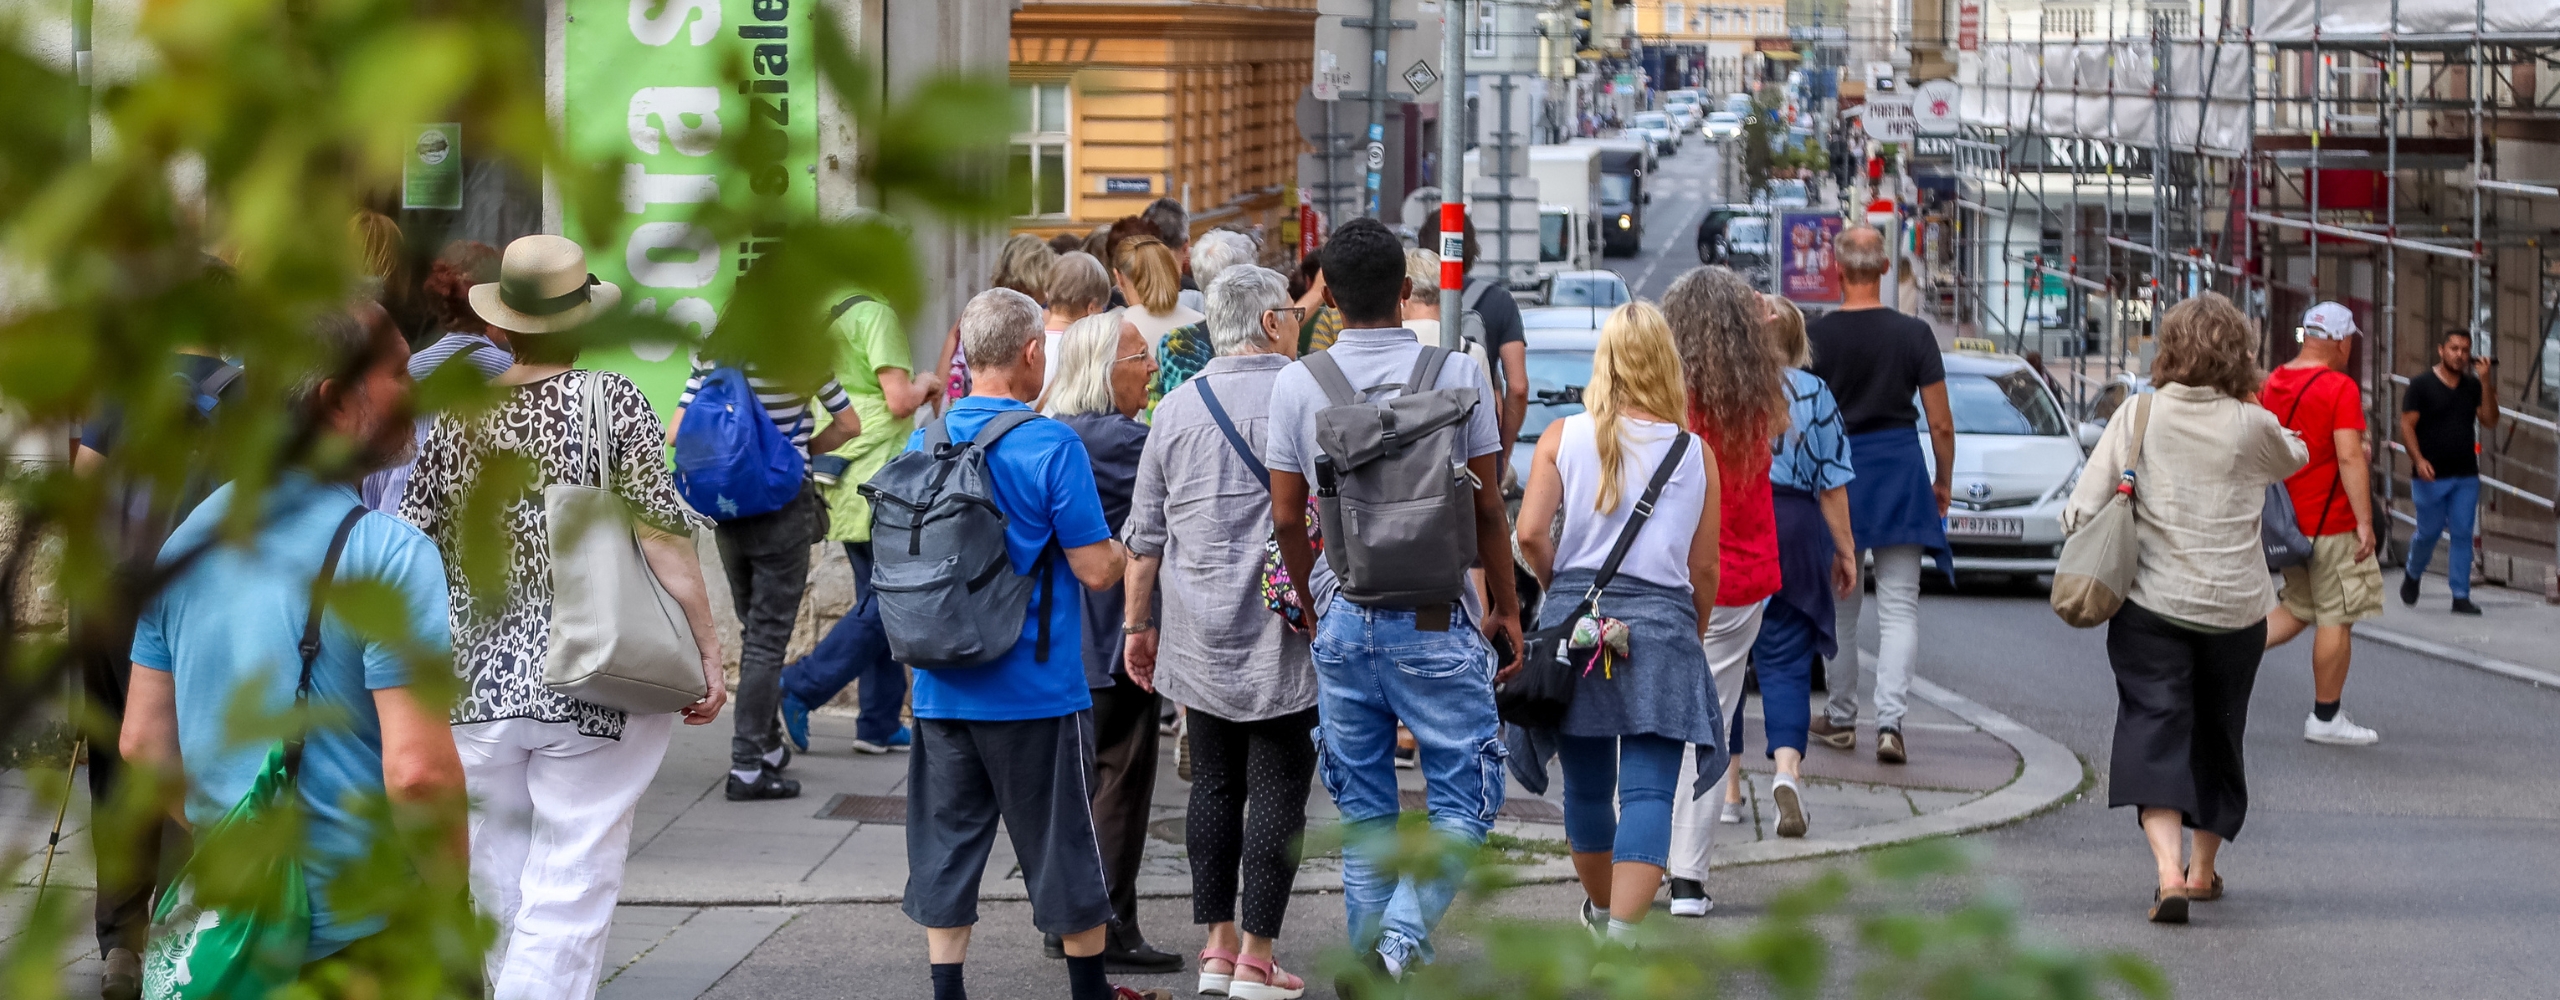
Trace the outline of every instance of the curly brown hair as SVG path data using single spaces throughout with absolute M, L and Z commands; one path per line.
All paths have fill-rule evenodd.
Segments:
M 470 304 L 468 294 L 472 285 L 497 281 L 501 257 L 497 249 L 481 242 L 458 240 L 448 244 L 433 262 L 422 286 L 429 309 L 441 330 L 462 333 L 485 333 L 487 326 Z
M 1763 304 L 1757 292 L 1738 274 L 1721 266 L 1702 266 L 1680 277 L 1663 296 L 1662 307 L 1677 346 L 1689 397 L 1690 423 L 1721 454 L 1744 454 L 1737 449 L 1757 448 L 1766 453 L 1767 440 L 1784 429 L 1787 421 L 1786 361 L 1763 328 Z
M 2155 334 L 2157 350 L 2150 377 L 2154 384 L 2182 384 L 2216 389 L 2236 399 L 2245 399 L 2258 390 L 2263 376 L 2255 361 L 2254 350 L 2258 338 L 2249 320 L 2229 299 L 2218 293 L 2209 292 L 2177 302 L 2162 314 Z

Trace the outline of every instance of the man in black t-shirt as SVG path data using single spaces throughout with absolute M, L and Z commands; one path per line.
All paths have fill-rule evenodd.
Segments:
M 1886 307 L 1879 298 L 1889 251 L 1879 230 L 1857 225 L 1841 231 L 1832 244 L 1843 287 L 1843 307 L 1809 324 L 1806 332 L 1814 362 L 1808 370 L 1828 384 L 1838 403 L 1856 475 L 1848 487 L 1854 545 L 1872 556 L 1879 630 L 1874 697 L 1879 761 L 1898 764 L 1908 760 L 1901 724 L 1917 659 L 1919 586 L 1923 554 L 1934 556 L 1942 571 L 1952 572 L 1944 519 L 1950 502 L 1955 436 L 1949 409 L 1944 370 L 1935 335 L 1926 322 Z M 1856 588 L 1836 604 L 1835 634 L 1841 653 L 1826 665 L 1827 706 L 1811 724 L 1811 735 L 1840 750 L 1854 747 L 1859 701 L 1858 633 L 1861 598 Z M 1924 461 L 1916 429 L 1925 407 L 1933 466 Z
M 1528 383 L 1525 367 L 1525 328 L 1520 308 L 1501 277 L 1474 276 L 1479 254 L 1475 228 L 1468 218 L 1462 235 L 1464 271 L 1471 276 L 1462 292 L 1462 302 L 1482 319 L 1484 342 L 1495 369 L 1493 381 L 1501 395 L 1496 422 L 1506 449 L 1516 440 L 1525 417 Z M 1436 251 L 1438 242 L 1438 213 L 1430 212 L 1417 234 L 1417 247 Z M 1503 466 L 1506 476 L 1511 472 L 1507 461 Z
M 2477 513 L 2479 482 L 2474 423 L 2493 428 L 2499 419 L 2490 360 L 2472 357 L 2470 335 L 2464 330 L 2447 331 L 2437 347 L 2438 363 L 2409 383 L 2400 420 L 2402 442 L 2414 458 L 2411 486 L 2417 521 L 2399 594 L 2404 605 L 2416 604 L 2421 580 L 2439 538 L 2450 531 L 2448 578 L 2453 613 L 2478 616 L 2480 609 L 2469 600 L 2473 529 Z

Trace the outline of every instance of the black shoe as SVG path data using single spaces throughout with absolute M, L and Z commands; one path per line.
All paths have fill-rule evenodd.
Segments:
M 800 782 L 779 776 L 773 768 L 768 767 L 761 770 L 754 781 L 741 781 L 734 773 L 729 776 L 726 789 L 726 798 L 731 801 L 770 800 L 797 798 L 801 791 Z
M 2419 601 L 2421 584 L 2416 577 L 2405 575 L 2399 591 L 2399 597 L 2404 606 L 2413 606 Z
M 1182 972 L 1186 964 L 1182 956 L 1156 949 L 1140 938 L 1127 948 L 1115 943 L 1101 953 L 1107 971 L 1115 973 L 1164 974 Z
M 2482 610 L 2475 604 L 2467 598 L 2454 598 L 2451 603 L 2450 609 L 2452 613 L 2460 615 L 2477 616 L 2482 615 Z
M 1055 934 L 1043 934 L 1043 953 L 1045 957 L 1054 960 L 1062 960 L 1067 957 L 1063 950 L 1062 936 Z
M 1670 905 L 1669 912 L 1676 917 L 1700 918 L 1712 911 L 1714 903 L 1700 881 L 1672 876 L 1669 880 Z

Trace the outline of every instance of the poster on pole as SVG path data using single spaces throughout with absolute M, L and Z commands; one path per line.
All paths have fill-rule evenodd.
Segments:
M 462 208 L 461 127 L 457 122 L 420 125 L 404 163 L 402 208 L 407 209 L 458 210 Z
M 1779 276 L 1780 293 L 1792 302 L 1806 305 L 1839 303 L 1842 299 L 1842 288 L 1832 244 L 1843 227 L 1844 219 L 1837 214 L 1815 213 L 1786 213 L 1781 216 Z
M 691 220 L 706 202 L 736 206 L 775 201 L 815 214 L 817 88 L 809 4 L 777 0 L 566 0 L 563 121 L 565 143 L 574 162 L 623 161 L 616 211 L 608 219 L 583 218 L 576 203 L 564 205 L 565 234 L 584 241 L 592 231 L 604 234 L 602 243 L 585 247 L 596 277 L 621 285 L 634 312 L 660 315 L 705 337 L 713 331 L 737 281 L 776 241 L 757 232 L 725 241 Z M 663 414 L 672 410 L 691 362 L 674 342 L 597 351 L 581 361 L 630 375 Z

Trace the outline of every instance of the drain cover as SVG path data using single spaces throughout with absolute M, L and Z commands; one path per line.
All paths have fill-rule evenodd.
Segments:
M 835 794 L 815 816 L 820 819 L 842 820 L 866 823 L 904 825 L 907 815 L 907 802 L 903 796 L 890 796 Z

